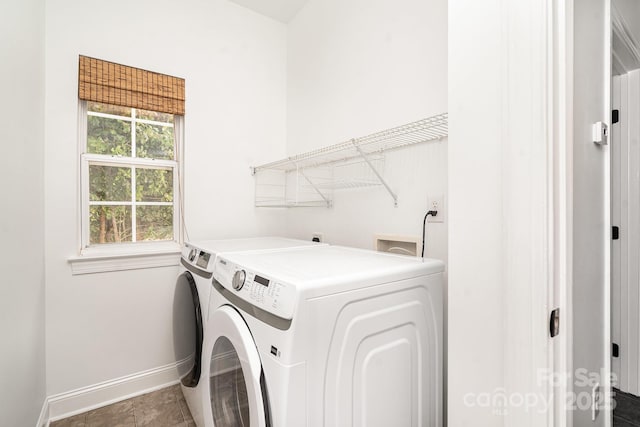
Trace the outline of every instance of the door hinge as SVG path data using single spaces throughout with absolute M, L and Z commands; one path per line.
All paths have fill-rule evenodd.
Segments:
M 619 357 L 619 345 L 615 343 L 612 343 L 612 357 L 617 358 Z
M 619 227 L 617 226 L 612 226 L 612 240 L 618 240 L 619 238 Z
M 614 109 L 613 111 L 612 109 L 612 124 L 618 123 L 619 121 L 619 111 L 618 109 Z
M 552 338 L 558 335 L 560 331 L 560 318 L 559 313 L 560 309 L 556 307 L 551 313 L 549 321 L 549 327 L 550 337 Z

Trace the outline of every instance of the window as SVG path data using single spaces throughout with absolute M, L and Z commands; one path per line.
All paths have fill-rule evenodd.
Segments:
M 177 241 L 179 236 L 178 169 L 177 155 L 180 138 L 175 129 L 175 122 L 182 117 L 171 114 L 93 102 L 83 102 L 82 110 L 86 112 L 86 145 L 82 155 L 83 221 L 83 248 L 109 243 L 131 243 L 147 241 Z
M 174 249 L 181 240 L 181 218 L 180 165 L 184 111 L 184 80 L 178 78 L 80 55 L 78 95 L 80 101 L 81 195 L 82 216 L 81 223 L 82 255 L 106 250 L 118 253 L 138 253 L 143 242 L 156 242 L 144 248 L 152 248 L 170 243 Z

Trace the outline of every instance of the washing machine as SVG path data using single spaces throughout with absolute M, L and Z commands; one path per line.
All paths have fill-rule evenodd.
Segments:
M 203 400 L 205 427 L 251 427 L 350 426 L 383 427 L 394 426 L 441 427 L 443 416 L 442 375 L 443 357 L 443 325 L 442 278 L 444 266 L 441 261 L 410 257 L 336 246 L 326 246 L 313 249 L 288 249 L 270 252 L 224 254 L 217 257 L 213 270 L 213 282 L 208 323 L 212 329 L 204 339 L 202 380 L 208 382 L 208 394 Z
M 209 298 L 212 287 L 212 276 L 216 258 L 219 254 L 256 250 L 274 250 L 284 248 L 322 246 L 318 243 L 277 237 L 254 238 L 205 241 L 186 243 L 182 249 L 181 270 L 176 283 L 173 306 L 173 333 L 174 349 L 180 382 L 185 399 L 198 426 L 202 426 L 204 422 L 201 396 L 208 388 L 201 382 L 202 362 L 202 346 L 204 338 L 208 332 Z

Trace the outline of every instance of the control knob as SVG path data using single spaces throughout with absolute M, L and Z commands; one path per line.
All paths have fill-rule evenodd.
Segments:
M 237 291 L 239 291 L 243 287 L 245 282 L 246 274 L 244 270 L 239 270 L 234 273 L 234 275 L 232 281 L 232 287 Z

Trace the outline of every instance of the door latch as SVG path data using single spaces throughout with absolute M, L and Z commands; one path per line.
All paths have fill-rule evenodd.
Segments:
M 558 335 L 560 330 L 560 318 L 559 313 L 560 309 L 556 307 L 551 313 L 549 323 L 549 327 L 550 337 L 552 338 Z

